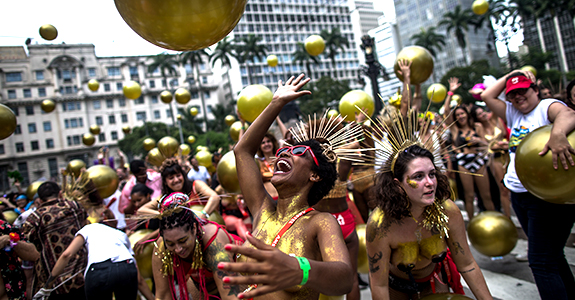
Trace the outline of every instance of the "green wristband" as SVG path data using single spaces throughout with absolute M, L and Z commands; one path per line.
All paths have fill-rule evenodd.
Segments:
M 309 271 L 311 268 L 311 266 L 308 259 L 304 257 L 300 257 L 296 256 L 295 258 L 298 260 L 300 268 L 301 269 L 303 273 L 303 277 L 301 282 L 300 285 L 302 286 L 306 284 L 309 278 Z

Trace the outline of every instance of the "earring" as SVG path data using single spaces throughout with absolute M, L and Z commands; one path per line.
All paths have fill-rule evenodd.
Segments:
M 194 250 L 192 266 L 191 265 L 192 269 L 200 269 L 204 264 L 203 260 L 203 256 L 200 243 L 196 237 L 196 242 Z

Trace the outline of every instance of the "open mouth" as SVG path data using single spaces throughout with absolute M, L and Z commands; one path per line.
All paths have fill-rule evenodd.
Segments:
M 426 192 L 422 195 L 429 196 L 433 196 L 434 192 L 433 190 Z
M 279 159 L 276 164 L 276 166 L 274 174 L 282 174 L 289 173 L 292 169 L 292 167 L 288 161 L 284 159 Z

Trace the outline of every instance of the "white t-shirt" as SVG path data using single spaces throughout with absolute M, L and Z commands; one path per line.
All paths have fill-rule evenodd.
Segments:
M 208 184 L 208 180 L 211 178 L 209 173 L 206 167 L 202 166 L 198 166 L 198 171 L 195 171 L 193 167 L 190 170 L 187 175 L 188 179 L 192 181 L 192 182 L 196 180 L 201 180 Z
M 114 194 L 109 197 L 104 199 L 104 205 L 110 209 L 114 215 L 115 218 L 117 222 L 117 224 L 116 228 L 120 229 L 124 229 L 126 227 L 125 216 L 124 214 L 119 211 L 120 198 L 122 193 L 122 191 L 120 190 L 116 190 Z M 112 202 L 111 204 L 109 203 Z
M 506 111 L 507 125 L 511 130 L 509 145 L 510 162 L 507 169 L 507 172 L 504 177 L 504 183 L 507 188 L 513 192 L 518 193 L 527 192 L 517 176 L 515 168 L 515 153 L 518 146 L 527 134 L 540 127 L 551 124 L 548 118 L 548 110 L 550 105 L 555 102 L 558 102 L 564 105 L 564 103 L 556 99 L 543 99 L 531 112 L 524 114 L 517 110 L 511 103 L 506 101 Z M 543 148 L 544 144 L 540 146 Z
M 113 262 L 118 262 L 133 259 L 134 253 L 132 249 L 127 235 L 121 231 L 100 223 L 93 223 L 85 226 L 75 234 L 78 235 L 82 235 L 85 240 L 85 244 L 88 251 L 88 263 L 84 276 L 88 270 L 91 264 L 105 261 L 109 259 Z

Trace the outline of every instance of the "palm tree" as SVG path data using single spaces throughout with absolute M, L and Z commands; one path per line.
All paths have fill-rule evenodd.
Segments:
M 266 54 L 269 49 L 266 45 L 259 43 L 263 40 L 261 36 L 256 36 L 253 34 L 251 34 L 246 37 L 242 37 L 241 42 L 243 43 L 236 47 L 237 58 L 240 63 L 245 63 L 247 68 L 248 76 L 249 81 L 248 84 L 253 84 L 253 81 L 251 77 L 249 62 L 255 62 L 256 58 L 261 62 L 266 56 Z
M 175 67 L 178 63 L 174 55 L 171 55 L 164 52 L 152 57 L 153 61 L 147 68 L 148 73 L 154 73 L 158 69 L 161 73 L 162 79 L 167 89 L 169 89 L 167 79 L 168 75 L 177 76 L 177 72 Z M 175 119 L 171 101 L 169 105 L 173 126 L 175 126 Z
M 218 132 L 226 132 L 228 127 L 225 123 L 225 118 L 227 115 L 234 114 L 234 107 L 233 103 L 228 103 L 227 105 L 217 104 L 212 109 L 212 113 L 214 116 L 214 121 L 210 121 L 210 130 Z
M 318 58 L 315 56 L 310 55 L 305 49 L 305 45 L 303 43 L 299 42 L 298 42 L 296 46 L 296 50 L 295 51 L 292 55 L 293 59 L 294 62 L 298 62 L 298 65 L 302 68 L 305 66 L 307 72 L 307 76 L 311 78 L 313 78 L 312 76 L 312 72 L 310 67 L 311 63 L 313 63 L 317 65 L 319 64 Z
M 228 40 L 229 37 L 225 37 L 224 39 L 219 42 L 216 47 L 210 55 L 210 59 L 212 67 L 213 68 L 218 59 L 223 67 L 227 67 L 227 71 L 226 74 L 227 80 L 230 85 L 230 92 L 233 93 L 231 89 L 231 81 L 229 75 L 229 71 L 231 68 L 231 58 L 236 58 L 237 61 L 237 55 L 235 47 L 231 40 Z
M 414 44 L 425 48 L 431 53 L 434 58 L 436 57 L 437 53 L 441 51 L 445 45 L 445 35 L 435 32 L 436 27 L 432 26 L 426 30 L 423 28 L 420 29 L 420 33 L 415 34 L 411 36 L 411 40 L 414 40 Z
M 327 52 L 327 57 L 329 57 L 332 63 L 334 72 L 334 78 L 337 78 L 337 74 L 335 58 L 339 49 L 343 52 L 345 51 L 344 46 L 349 48 L 349 42 L 347 38 L 343 35 L 338 27 L 334 27 L 331 32 L 325 29 L 322 30 L 320 34 L 325 41 L 325 44 Z
M 470 9 L 462 10 L 460 5 L 456 6 L 454 11 L 450 11 L 444 14 L 441 21 L 439 22 L 439 26 L 445 25 L 448 33 L 454 32 L 457 39 L 458 44 L 462 50 L 463 57 L 467 65 L 467 59 L 465 51 L 466 45 L 466 38 L 465 34 L 468 30 L 469 21 L 472 17 L 472 13 Z
M 487 27 L 489 31 L 490 37 L 492 43 L 488 43 L 488 49 L 495 51 L 494 47 L 496 40 L 495 30 L 492 21 L 493 19 L 498 25 L 503 26 L 508 22 L 508 18 L 511 14 L 512 8 L 509 7 L 506 0 L 489 0 L 489 9 L 485 14 L 481 15 L 477 15 L 473 14 L 471 20 L 468 22 L 473 25 L 475 33 L 477 33 L 479 29 L 483 28 L 484 23 L 487 22 L 488 26 Z
M 207 113 L 204 96 L 201 83 L 200 71 L 199 67 L 204 61 L 203 57 L 206 57 L 206 62 L 209 61 L 209 55 L 204 48 L 199 50 L 184 52 L 180 54 L 180 60 L 181 64 L 185 66 L 188 62 L 195 72 L 194 81 L 197 85 L 202 107 L 204 122 L 205 130 L 208 131 Z

